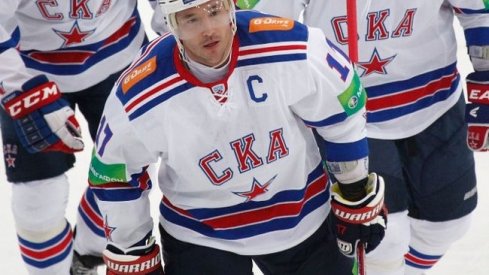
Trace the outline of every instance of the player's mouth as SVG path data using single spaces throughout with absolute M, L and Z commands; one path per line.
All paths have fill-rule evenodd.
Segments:
M 210 49 L 216 47 L 219 42 L 220 41 L 210 41 L 212 42 L 207 42 L 203 45 L 204 47 L 205 48 Z

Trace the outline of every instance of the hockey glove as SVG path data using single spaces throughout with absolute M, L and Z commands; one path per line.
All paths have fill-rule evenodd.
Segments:
M 26 82 L 22 87 L 22 91 L 16 91 L 2 99 L 2 104 L 7 113 L 13 118 L 17 134 L 22 144 L 28 152 L 33 153 L 49 151 L 58 151 L 69 153 L 80 151 L 84 148 L 84 144 L 81 138 L 81 130 L 72 110 L 67 102 L 61 98 L 61 93 L 57 86 L 54 82 L 49 82 L 47 78 L 43 75 L 39 75 Z
M 477 71 L 469 74 L 466 79 L 467 87 L 467 98 L 469 102 L 466 107 L 465 114 L 466 121 L 468 124 L 467 144 L 471 150 L 480 152 L 489 150 L 489 71 Z
M 383 238 L 387 222 L 387 210 L 384 206 L 384 192 L 385 188 L 383 178 L 372 172 L 368 177 L 367 183 L 365 187 L 366 191 L 366 195 L 359 201 L 350 201 L 344 198 L 338 183 L 333 184 L 332 189 L 332 200 L 331 205 L 334 216 L 338 247 L 343 254 L 349 257 L 355 257 L 357 253 L 356 249 L 361 242 L 365 248 L 365 252 L 368 253 L 378 246 Z
M 103 258 L 107 267 L 107 271 L 106 275 L 164 275 L 163 269 L 161 263 L 160 248 L 155 242 L 154 236 L 147 241 L 147 244 L 143 246 L 132 247 L 128 249 L 122 249 L 113 244 L 108 244 L 106 249 L 103 252 Z

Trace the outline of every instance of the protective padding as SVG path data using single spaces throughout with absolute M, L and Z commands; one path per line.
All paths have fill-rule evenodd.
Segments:
M 385 237 L 376 249 L 366 255 L 366 262 L 367 274 L 372 275 L 404 275 L 404 255 L 408 250 L 410 236 L 409 227 L 409 219 L 407 215 L 407 211 L 399 212 L 388 215 L 387 227 Z
M 68 178 L 64 174 L 59 176 L 47 179 L 12 184 L 12 210 L 18 234 L 26 239 L 37 242 L 49 239 L 61 231 L 66 223 L 65 218 L 65 210 L 67 206 L 69 191 Z

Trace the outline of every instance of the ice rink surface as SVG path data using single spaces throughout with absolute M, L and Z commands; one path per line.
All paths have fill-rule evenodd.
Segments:
M 478 183 L 479 204 L 474 214 L 472 226 L 467 234 L 459 241 L 454 244 L 449 251 L 432 270 L 426 274 L 431 275 L 478 275 L 489 274 L 489 163 L 489 152 L 487 153 L 476 153 L 476 159 Z M 6 182 L 4 162 L 0 161 L 0 170 L 0 275 L 27 275 L 18 248 L 10 206 L 11 189 L 10 184 Z M 78 201 L 87 183 L 86 181 L 88 172 L 89 154 L 92 144 L 86 140 L 86 149 L 81 153 L 77 154 L 77 162 L 75 167 L 67 173 L 70 179 L 70 197 L 67 212 L 67 216 L 71 223 L 74 224 Z M 462 31 L 457 22 L 455 24 L 457 29 L 459 62 L 458 66 L 463 79 L 473 70 L 466 54 L 466 49 Z M 143 4 L 139 7 L 148 30 L 151 14 L 151 10 L 145 0 L 138 0 Z M 158 204 L 161 194 L 156 188 L 151 194 L 152 202 L 152 212 L 156 222 Z M 80 118 L 86 138 L 88 132 L 83 118 Z M 106 274 L 100 269 L 99 274 Z M 261 274 L 257 269 L 254 274 Z M 154 38 L 154 34 L 150 32 L 150 36 Z

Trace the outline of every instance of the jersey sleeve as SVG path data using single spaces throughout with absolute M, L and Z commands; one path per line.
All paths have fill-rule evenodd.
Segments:
M 151 152 L 143 142 L 142 136 L 130 122 L 122 104 L 113 91 L 107 100 L 106 106 L 99 126 L 89 171 L 89 183 L 98 200 L 98 204 L 104 218 L 107 239 L 112 242 L 122 247 L 127 248 L 143 239 L 153 229 L 153 223 L 150 213 L 148 194 L 153 185 L 148 168 L 159 160 L 157 154 Z
M 366 93 L 360 82 L 359 78 L 346 55 L 338 48 L 325 38 L 321 30 L 314 28 L 309 28 L 308 54 L 307 91 L 300 99 L 291 106 L 293 110 L 309 127 L 316 128 L 319 134 L 324 138 L 328 161 L 341 162 L 362 159 L 368 155 L 366 139 L 366 124 L 365 113 Z
M 466 42 L 473 65 L 476 70 L 489 70 L 489 0 L 474 0 L 470 1 L 458 0 L 449 0 L 464 30 Z
M 21 58 L 19 53 L 16 48 L 20 39 L 21 34 L 16 22 L 14 15 L 19 1 L 0 1 L 0 80 L 0 96 L 8 94 L 13 91 L 19 90 L 22 84 L 32 77 L 28 72 L 22 59 Z

